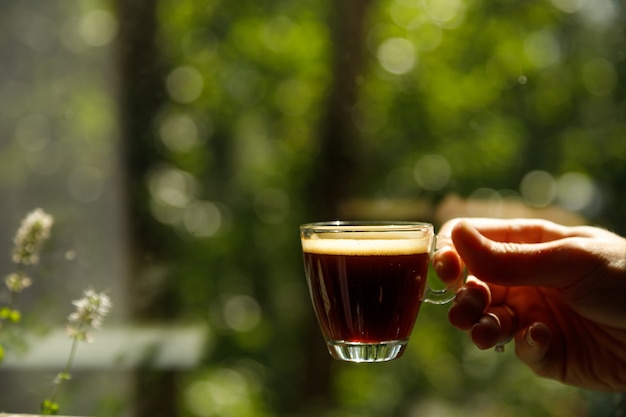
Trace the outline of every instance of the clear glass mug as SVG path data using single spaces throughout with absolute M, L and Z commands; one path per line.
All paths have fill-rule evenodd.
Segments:
M 450 238 L 435 235 L 433 224 L 421 222 L 354 222 L 333 221 L 304 224 L 299 227 L 303 253 L 305 273 L 314 310 L 331 356 L 340 360 L 352 362 L 379 362 L 392 360 L 401 356 L 407 344 L 422 303 L 445 304 L 453 299 L 458 287 L 438 290 L 430 288 L 427 282 L 427 276 L 432 256 L 438 250 L 451 244 Z

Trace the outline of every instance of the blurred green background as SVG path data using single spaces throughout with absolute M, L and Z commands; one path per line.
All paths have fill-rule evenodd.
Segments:
M 172 342 L 171 362 L 154 360 L 159 352 L 148 349 L 132 361 L 102 359 L 113 346 L 105 331 L 94 339 L 100 350 L 85 357 L 62 400 L 61 414 L 112 416 L 258 417 L 475 416 L 609 416 L 613 396 L 586 392 L 537 378 L 515 359 L 511 347 L 503 354 L 479 350 L 447 323 L 446 306 L 424 306 L 405 357 L 387 364 L 353 365 L 331 361 L 315 323 L 303 274 L 297 227 L 302 222 L 340 218 L 427 220 L 437 225 L 453 216 L 542 217 L 566 224 L 592 223 L 626 234 L 626 45 L 624 4 L 615 0 L 333 0 L 235 0 L 3 0 L 0 5 L 0 255 L 0 274 L 9 273 L 11 238 L 25 212 L 39 206 L 55 216 L 54 237 L 25 306 L 34 306 L 25 322 L 39 333 L 60 325 L 81 288 L 91 285 L 110 291 L 116 310 L 104 329 L 201 329 L 193 349 L 164 330 L 155 343 Z M 52 364 L 16 360 L 0 371 L 0 411 L 34 412 L 54 373 Z M 38 341 L 51 358 L 58 347 Z

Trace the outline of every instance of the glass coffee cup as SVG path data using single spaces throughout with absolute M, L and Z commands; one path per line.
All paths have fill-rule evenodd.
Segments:
M 453 300 L 457 288 L 432 289 L 427 282 L 429 267 L 433 254 L 442 248 L 451 245 L 450 237 L 435 236 L 433 224 L 423 222 L 358 222 L 332 221 L 305 224 L 300 226 L 300 233 L 306 278 L 317 319 L 331 356 L 342 361 L 357 362 L 380 362 L 392 360 L 401 356 L 407 345 L 422 303 L 444 304 Z

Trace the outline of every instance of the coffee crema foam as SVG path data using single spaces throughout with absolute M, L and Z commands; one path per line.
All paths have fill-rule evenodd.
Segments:
M 364 256 L 381 255 L 410 255 L 415 254 L 428 253 L 430 245 L 431 239 L 427 238 L 415 239 L 404 239 L 400 238 L 386 239 L 374 239 L 364 238 L 360 239 L 334 238 L 328 239 L 309 238 L 301 240 L 303 251 L 309 253 L 339 255 L 360 255 Z

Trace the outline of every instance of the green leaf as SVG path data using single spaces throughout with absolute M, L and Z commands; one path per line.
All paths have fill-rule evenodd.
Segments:
M 21 312 L 18 310 L 12 310 L 9 315 L 9 320 L 14 323 L 18 323 L 21 319 Z
M 57 376 L 55 381 L 57 381 L 57 383 L 61 383 L 63 381 L 67 381 L 71 379 L 71 374 L 66 372 L 59 372 Z
M 59 404 L 55 402 L 48 399 L 47 399 L 42 402 L 41 407 L 41 413 L 44 415 L 57 415 L 59 410 Z
M 20 322 L 21 318 L 21 314 L 19 310 L 13 309 L 10 308 L 5 306 L 0 309 L 0 320 L 8 320 L 14 323 Z

